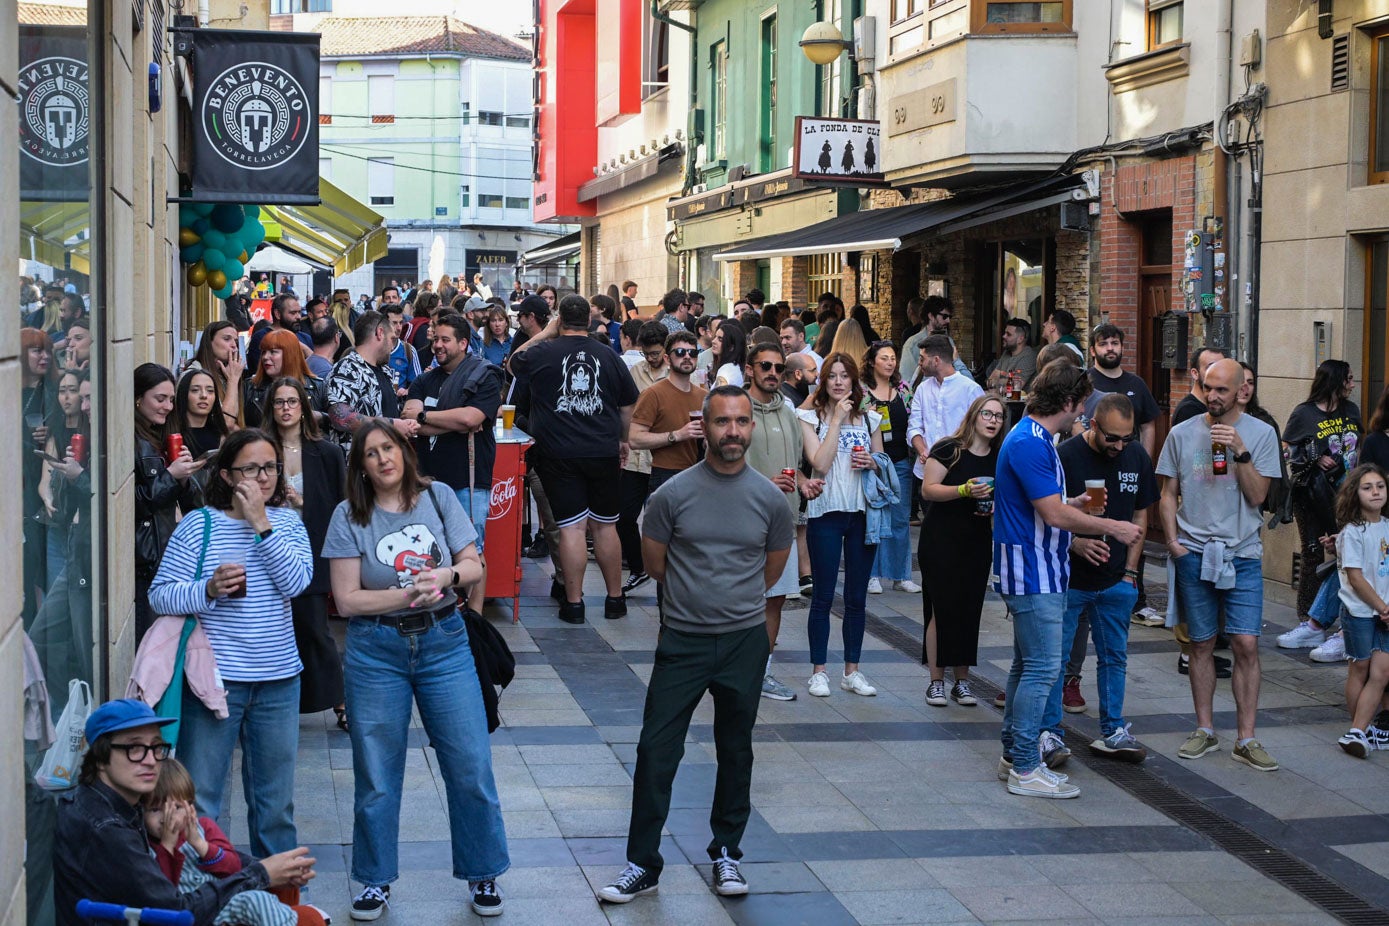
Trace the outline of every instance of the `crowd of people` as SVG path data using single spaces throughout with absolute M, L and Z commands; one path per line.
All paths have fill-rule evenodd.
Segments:
M 1124 369 L 1124 330 L 1102 323 L 1083 348 L 1069 312 L 1051 313 L 1035 350 L 1028 320 L 1008 319 L 998 359 L 971 371 L 949 333 L 952 305 L 940 296 L 908 302 L 909 329 L 884 340 L 866 310 L 827 294 L 801 313 L 752 289 L 723 318 L 706 312 L 703 295 L 674 288 L 643 318 L 632 282 L 591 297 L 515 287 L 510 301 L 443 278 L 437 286 L 385 287 L 375 302 L 300 300 L 281 286 L 267 320 L 242 333 L 233 318 L 208 325 L 186 370 L 144 364 L 135 370 L 137 640 L 177 641 L 190 614 L 216 662 L 220 696 L 192 682 L 175 694 L 177 727 L 140 701 L 114 701 L 92 713 L 81 781 L 61 809 L 57 865 L 59 908 L 78 895 L 191 910 L 208 924 L 236 903 L 248 923 L 316 923 L 320 914 L 293 895 L 314 873 L 295 828 L 292 797 L 299 714 L 331 710 L 353 745 L 353 919 L 378 919 L 399 875 L 399 813 L 411 710 L 419 709 L 445 783 L 456 878 L 467 881 L 476 913 L 498 915 L 509 857 L 488 745 L 497 702 L 477 642 L 484 630 L 485 532 L 502 404 L 531 438 L 527 483 L 536 518 L 525 556 L 551 560 L 557 620 L 585 623 L 584 576 L 591 558 L 604 583 L 603 619 L 623 620 L 631 593 L 652 582 L 662 623 L 637 752 L 626 867 L 596 895 L 615 904 L 657 890 L 663 861 L 658 847 L 690 718 L 706 691 L 714 697 L 718 773 L 708 850 L 718 894 L 747 893 L 740 844 L 747 822 L 757 702 L 799 697 L 771 668 L 786 601 L 808 597 L 809 696 L 876 695 L 861 663 L 869 596 L 890 588 L 922 597 L 926 705 L 973 707 L 981 616 L 990 579 L 1012 618 L 1014 655 L 1004 694 L 998 777 L 1012 795 L 1073 799 L 1063 714 L 1086 710 L 1080 672 L 1093 639 L 1101 736 L 1087 746 L 1096 755 L 1140 763 L 1147 753 L 1123 713 L 1130 625 L 1172 626 L 1198 723 L 1177 754 L 1192 761 L 1220 748 L 1212 706 L 1217 677 L 1230 677 L 1238 712 L 1232 758 L 1262 772 L 1279 768 L 1257 739 L 1264 522 L 1296 521 L 1303 553 L 1297 627 L 1278 643 L 1351 660 L 1346 685 L 1350 727 L 1339 746 L 1360 757 L 1389 742 L 1389 724 L 1376 720 L 1389 678 L 1389 393 L 1363 430 L 1348 364 L 1328 360 L 1282 430 L 1257 403 L 1255 371 L 1209 346 L 1191 356 L 1189 390 L 1159 441 L 1160 407 L 1143 380 Z M 37 446 L 32 507 L 45 510 L 46 571 L 24 564 L 44 608 L 78 592 L 66 576 L 87 561 L 55 526 L 85 516 L 86 493 L 61 490 L 85 479 L 89 405 L 81 316 L 64 299 L 23 333 L 26 425 Z M 234 752 L 240 749 L 251 857 L 238 857 L 218 827 Z M 1147 602 L 1143 539 L 1155 528 L 1166 540 L 1170 595 L 1165 615 Z M 842 594 L 841 668 L 830 669 L 831 609 Z M 94 851 L 117 861 L 106 877 L 87 870 Z M 330 630 L 331 614 L 347 619 L 345 655 Z

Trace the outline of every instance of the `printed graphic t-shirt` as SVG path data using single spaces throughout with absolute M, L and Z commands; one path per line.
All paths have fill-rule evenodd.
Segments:
M 1309 440 L 1314 441 L 1314 454 L 1319 457 L 1324 455 L 1333 457 L 1343 464 L 1342 477 L 1357 465 L 1362 431 L 1360 410 L 1354 402 L 1345 402 L 1333 413 L 1323 412 L 1312 402 L 1303 402 L 1296 407 L 1290 415 L 1284 430 L 1283 440 L 1294 445 Z
M 609 348 L 585 336 L 561 336 L 513 355 L 510 368 L 516 379 L 517 406 L 529 405 L 530 429 L 540 451 L 547 457 L 571 459 L 598 459 L 616 457 L 622 433 L 621 408 L 635 404 L 639 394 L 626 364 Z
M 1383 600 L 1389 603 L 1389 521 L 1382 519 L 1374 524 L 1348 524 L 1339 533 L 1337 539 L 1338 568 L 1341 580 L 1340 600 L 1352 615 L 1366 618 L 1375 616 L 1372 607 L 1357 596 L 1352 589 L 1346 574 L 1347 567 L 1361 570 L 1363 577 Z

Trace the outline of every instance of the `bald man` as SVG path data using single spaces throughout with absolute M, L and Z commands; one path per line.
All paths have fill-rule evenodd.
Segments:
M 1215 677 L 1214 652 L 1218 618 L 1222 609 L 1234 659 L 1232 685 L 1236 703 L 1237 737 L 1231 758 L 1263 772 L 1280 767 L 1254 737 L 1261 670 L 1257 646 L 1262 624 L 1261 507 L 1272 479 L 1281 477 L 1278 436 L 1275 429 L 1242 411 L 1236 399 L 1244 379 L 1243 367 L 1233 359 L 1221 359 L 1207 368 L 1204 375 L 1206 411 L 1171 428 L 1155 471 L 1163 480 L 1159 507 L 1162 526 L 1176 576 L 1176 594 L 1192 640 L 1189 677 L 1198 727 L 1178 750 L 1182 759 L 1195 760 L 1220 747 L 1213 720 Z

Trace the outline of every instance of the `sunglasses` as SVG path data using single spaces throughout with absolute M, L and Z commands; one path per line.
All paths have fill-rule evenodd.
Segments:
M 1112 444 L 1123 443 L 1131 443 L 1136 441 L 1140 438 L 1138 433 L 1133 433 L 1122 435 L 1110 434 L 1097 424 L 1096 429 L 1100 434 L 1104 442 Z
M 681 358 L 696 357 L 699 352 L 697 348 L 681 347 L 683 348 L 673 348 L 668 352 L 672 357 Z
M 787 366 L 783 363 L 777 363 L 769 361 L 759 361 L 754 365 L 763 373 L 775 371 L 778 374 L 783 374 Z

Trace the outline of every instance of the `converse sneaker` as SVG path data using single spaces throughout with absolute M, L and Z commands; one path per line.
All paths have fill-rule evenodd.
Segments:
M 503 902 L 495 880 L 490 879 L 477 882 L 470 882 L 470 889 L 472 893 L 471 905 L 474 912 L 480 916 L 486 917 L 499 916 L 503 911 Z
M 883 594 L 883 589 L 880 580 L 876 577 L 871 577 L 867 586 L 867 594 Z
M 1130 725 L 1125 724 L 1106 737 L 1095 740 L 1089 744 L 1090 750 L 1095 754 L 1136 763 L 1142 762 L 1146 757 L 1146 749 L 1130 734 Z
M 761 696 L 770 700 L 783 701 L 796 701 L 796 694 L 787 686 L 777 680 L 770 674 L 766 674 L 762 685 Z
M 922 591 L 921 586 L 913 581 L 909 580 L 900 580 L 893 583 L 894 590 L 911 594 L 916 594 Z
M 1059 768 L 1069 759 L 1072 753 L 1061 738 L 1050 731 L 1043 730 L 1039 737 L 1039 745 L 1043 763 L 1050 769 Z
M 951 689 L 950 698 L 962 706 L 974 706 L 978 703 L 976 697 L 972 694 L 968 680 L 958 678 Z
M 1368 757 L 1373 748 L 1365 733 L 1357 729 L 1353 728 L 1338 739 L 1338 743 L 1345 752 L 1358 758 L 1364 759 Z
M 622 587 L 622 592 L 624 596 L 630 593 L 648 581 L 650 577 L 644 572 L 632 572 Z
M 599 900 L 611 903 L 624 904 L 641 895 L 653 893 L 658 889 L 658 875 L 630 862 L 616 879 L 596 892 Z
M 813 674 L 808 681 L 808 691 L 811 696 L 825 698 L 830 697 L 830 690 L 828 676 L 825 672 L 821 671 Z
M 928 685 L 925 700 L 928 705 L 939 707 L 944 707 L 948 705 L 945 684 L 943 680 L 932 680 Z
M 997 768 L 997 774 L 998 780 L 1006 782 L 1013 767 L 1012 761 L 1006 756 L 1002 756 L 999 761 Z M 1068 775 L 1060 772 L 1049 770 L 1053 776 L 1063 782 L 1069 781 Z
M 1313 626 L 1310 621 L 1302 621 L 1296 628 L 1277 636 L 1277 644 L 1278 648 L 1293 649 L 1311 648 L 1321 645 L 1326 639 L 1326 634 L 1323 630 Z
M 1312 661 L 1320 663 L 1337 663 L 1345 661 L 1347 656 L 1342 632 L 1338 632 L 1327 637 L 1321 645 L 1315 647 L 1310 651 L 1309 656 Z
M 367 886 L 355 897 L 351 905 L 350 914 L 351 919 L 358 921 L 373 921 L 379 918 L 384 911 L 389 906 L 390 890 L 390 884 L 378 886 Z
M 727 848 L 722 848 L 720 857 L 714 860 L 713 873 L 715 892 L 721 896 L 739 896 L 746 895 L 750 889 L 748 883 L 740 871 L 739 862 L 728 855 Z
M 1071 676 L 1065 680 L 1063 687 L 1063 710 L 1067 713 L 1084 713 L 1087 704 L 1080 691 L 1079 686 L 1080 680 L 1078 676 Z
M 1010 771 L 1007 786 L 1009 792 L 1016 795 L 1060 799 L 1077 798 L 1081 792 L 1078 786 L 1063 780 L 1043 766 L 1038 767 L 1020 777 L 1015 769 Z
M 876 695 L 876 688 L 870 684 L 861 671 L 857 670 L 842 677 L 840 685 L 841 689 L 862 696 L 871 697 Z

